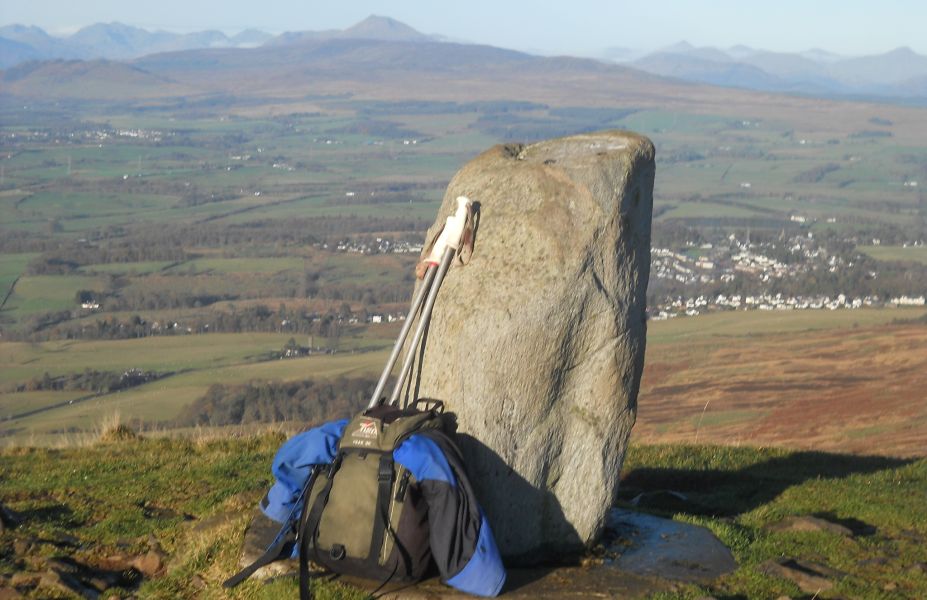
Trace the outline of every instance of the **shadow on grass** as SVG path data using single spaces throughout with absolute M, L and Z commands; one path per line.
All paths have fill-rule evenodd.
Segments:
M 63 504 L 52 504 L 43 506 L 21 510 L 17 512 L 17 517 L 20 522 L 29 523 L 41 523 L 63 528 L 75 528 L 83 525 L 83 521 L 77 518 L 72 509 Z
M 897 469 L 915 460 L 872 456 L 858 456 L 809 451 L 798 451 L 785 456 L 772 458 L 738 469 L 689 469 L 646 467 L 634 468 L 623 475 L 619 492 L 620 499 L 652 512 L 667 514 L 682 513 L 719 517 L 731 517 L 748 512 L 772 501 L 789 488 L 813 479 L 839 479 L 858 474 L 870 474 L 889 469 Z M 851 530 L 864 532 L 867 527 L 863 522 L 846 523 Z

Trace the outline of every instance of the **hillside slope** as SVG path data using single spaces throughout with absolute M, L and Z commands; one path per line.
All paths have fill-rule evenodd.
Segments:
M 148 98 L 171 97 L 185 94 L 189 89 L 167 78 L 124 63 L 99 60 L 93 61 L 71 61 L 58 60 L 43 62 L 31 62 L 0 72 L 0 80 L 6 93 L 15 94 L 25 90 L 34 90 L 26 94 L 73 99 L 126 100 L 143 97 Z
M 853 323 L 851 315 L 840 328 L 823 329 L 829 315 L 787 320 L 771 315 L 756 315 L 751 324 L 721 314 L 700 317 L 691 323 L 678 323 L 676 328 L 651 327 L 648 338 L 647 359 L 640 392 L 638 420 L 631 436 L 642 442 L 746 444 L 903 456 L 923 456 L 927 450 L 927 405 L 923 393 L 927 385 L 927 325 L 910 323 L 867 326 Z M 663 330 L 673 331 L 669 336 L 660 335 Z
M 0 588 L 39 597 L 94 597 L 104 591 L 107 597 L 172 598 L 295 598 L 297 585 L 295 577 L 281 577 L 269 584 L 250 580 L 229 593 L 220 583 L 235 571 L 248 516 L 270 483 L 269 461 L 284 437 L 275 435 L 207 441 L 138 439 L 123 429 L 115 429 L 95 446 L 68 450 L 23 450 L 0 452 L 0 497 L 14 528 L 0 532 Z M 927 511 L 921 497 L 927 485 L 927 462 L 779 450 L 730 449 L 707 446 L 633 446 L 625 462 L 622 495 L 642 510 L 709 527 L 732 550 L 740 566 L 735 572 L 702 586 L 675 584 L 675 597 L 800 597 L 801 590 L 772 567 L 778 560 L 802 561 L 827 574 L 816 580 L 825 597 L 882 598 L 886 590 L 910 598 L 927 596 Z M 535 580 L 564 582 L 603 562 L 601 552 L 583 558 L 584 567 L 548 567 L 532 574 Z M 329 599 L 361 599 L 364 594 L 348 586 L 315 580 L 316 592 Z M 818 530 L 788 526 L 794 515 L 812 524 L 829 523 Z M 633 542 L 619 538 L 608 542 L 618 549 Z

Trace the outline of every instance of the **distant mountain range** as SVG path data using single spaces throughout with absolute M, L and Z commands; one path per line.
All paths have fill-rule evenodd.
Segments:
M 0 69 L 6 69 L 33 60 L 80 59 L 128 60 L 158 53 L 211 48 L 251 48 L 263 45 L 276 46 L 312 40 L 343 39 L 371 39 L 389 41 L 435 41 L 432 37 L 420 33 L 409 26 L 387 17 L 372 16 L 348 29 L 313 32 L 289 32 L 276 36 L 254 29 L 249 29 L 231 37 L 219 31 L 206 31 L 184 34 L 147 30 L 118 23 L 100 23 L 88 26 L 67 37 L 51 36 L 39 27 L 14 24 L 0 27 Z
M 153 32 L 119 23 L 99 23 L 83 28 L 67 38 L 55 37 L 34 26 L 12 25 L 0 27 L 0 68 L 10 68 L 28 60 L 89 59 L 125 60 L 155 53 L 215 47 L 253 47 L 263 44 L 274 36 L 255 30 L 246 30 L 234 36 L 230 37 L 219 31 L 207 31 L 185 34 L 157 31 Z
M 726 50 L 710 47 L 698 47 L 682 42 L 634 60 L 625 60 L 624 64 L 652 73 L 694 82 L 764 91 L 818 95 L 899 97 L 904 98 L 927 98 L 927 56 L 920 55 L 905 47 L 879 55 L 859 57 L 844 57 L 819 49 L 815 49 L 800 53 L 780 53 L 738 46 Z M 621 60 L 614 52 L 610 50 L 604 56 Z
M 111 102 L 180 103 L 192 109 L 208 110 L 237 103 L 262 102 L 269 98 L 283 102 L 308 102 L 312 109 L 311 98 L 334 96 L 419 102 L 491 102 L 516 100 L 567 106 L 601 106 L 615 102 L 616 97 L 635 106 L 649 105 L 680 97 L 684 91 L 706 87 L 659 77 L 631 68 L 590 59 L 539 56 L 485 45 L 450 42 L 427 36 L 391 19 L 373 16 L 346 30 L 280 35 L 255 48 L 214 47 L 154 53 L 130 60 L 76 59 L 31 60 L 0 71 L 0 103 L 53 99 L 87 100 Z M 747 92 L 721 90 L 728 97 L 747 97 Z M 9 44 L 23 55 L 38 51 Z
M 15 25 L 0 27 L 0 79 L 8 93 L 38 96 L 44 92 L 85 97 L 115 90 L 128 97 L 135 92 L 165 97 L 187 93 L 219 93 L 259 85 L 288 95 L 299 82 L 342 80 L 370 84 L 392 73 L 411 82 L 425 80 L 416 75 L 441 76 L 444 86 L 464 85 L 468 75 L 495 81 L 531 80 L 532 84 L 562 93 L 552 77 L 606 77 L 634 81 L 652 91 L 657 83 L 667 90 L 696 83 L 767 92 L 781 92 L 811 96 L 888 98 L 920 104 L 927 104 L 927 58 L 905 47 L 877 56 L 847 58 L 819 49 L 794 54 L 769 52 L 740 45 L 727 49 L 694 46 L 683 42 L 642 57 L 630 49 L 617 47 L 605 51 L 606 61 L 561 57 L 546 58 L 489 46 L 450 42 L 439 36 L 426 35 L 389 17 L 372 16 L 345 30 L 288 32 L 275 36 L 251 29 L 230 37 L 219 31 L 178 34 L 161 31 L 152 32 L 118 23 L 91 25 L 66 38 L 52 37 L 38 27 Z M 441 95 L 449 90 L 427 88 L 424 94 Z

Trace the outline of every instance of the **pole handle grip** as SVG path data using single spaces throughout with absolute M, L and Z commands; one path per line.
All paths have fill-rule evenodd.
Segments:
M 447 218 L 444 228 L 435 242 L 429 255 L 426 259 L 426 263 L 439 264 L 446 250 L 450 248 L 454 250 L 458 249 L 462 241 L 467 220 L 472 204 L 471 200 L 464 196 L 457 197 L 457 208 L 455 214 Z

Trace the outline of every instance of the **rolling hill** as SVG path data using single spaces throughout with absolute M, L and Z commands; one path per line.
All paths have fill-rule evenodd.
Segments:
M 316 41 L 336 39 L 363 39 L 387 41 L 419 42 L 438 41 L 433 37 L 421 33 L 409 26 L 394 19 L 385 16 L 371 15 L 362 21 L 344 30 L 286 32 L 266 42 L 268 46 L 278 46 L 309 41 Z
M 69 61 L 57 60 L 55 61 L 31 62 L 0 72 L 0 80 L 6 93 L 16 93 L 20 90 L 35 90 L 38 97 L 42 96 L 42 89 L 56 97 L 75 99 L 124 100 L 143 97 L 150 98 L 179 95 L 185 93 L 185 88 L 166 78 L 128 64 L 103 60 L 83 61 L 75 60 Z

